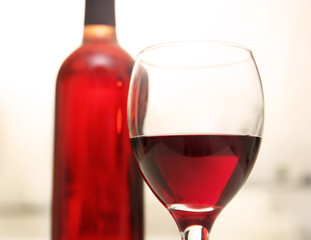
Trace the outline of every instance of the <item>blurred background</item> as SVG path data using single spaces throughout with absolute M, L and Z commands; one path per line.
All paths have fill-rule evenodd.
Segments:
M 134 58 L 141 49 L 155 43 L 168 41 L 192 39 L 204 39 L 234 42 L 244 45 L 252 49 L 261 75 L 264 88 L 266 104 L 266 119 L 262 147 L 254 169 L 246 185 L 220 215 L 212 230 L 211 240 L 255 240 L 259 239 L 280 240 L 311 240 L 311 161 L 310 156 L 311 146 L 311 112 L 310 107 L 311 73 L 309 64 L 311 64 L 311 0 L 169 0 L 116 0 L 117 32 L 120 45 L 128 51 Z M 0 0 L 0 27 L 1 31 L 0 44 L 0 239 L 29 240 L 47 240 L 50 236 L 50 211 L 55 80 L 59 68 L 63 61 L 81 42 L 83 30 L 84 0 L 24 0 L 6 1 Z M 160 239 L 165 240 L 180 239 L 177 228 L 168 212 L 160 205 L 147 188 L 145 188 L 145 198 L 146 240 Z

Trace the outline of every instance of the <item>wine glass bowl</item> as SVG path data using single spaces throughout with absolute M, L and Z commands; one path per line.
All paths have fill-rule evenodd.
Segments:
M 175 220 L 184 239 L 207 239 L 215 219 L 221 211 L 240 189 L 248 177 L 254 165 L 260 145 L 264 118 L 264 103 L 262 85 L 256 64 L 251 51 L 243 47 L 227 43 L 204 41 L 188 41 L 156 45 L 143 50 L 138 56 L 133 69 L 128 100 L 128 117 L 129 133 L 132 145 L 139 167 L 146 182 L 155 195 L 169 211 Z

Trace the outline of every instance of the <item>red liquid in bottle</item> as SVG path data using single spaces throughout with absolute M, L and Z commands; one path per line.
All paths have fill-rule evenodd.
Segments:
M 54 158 L 53 202 L 52 219 L 52 240 L 141 240 L 143 236 L 142 217 L 142 183 L 140 175 L 131 153 L 126 117 L 128 88 L 133 61 L 116 43 L 113 28 L 105 25 L 104 33 L 112 31 L 112 35 L 106 36 L 102 39 L 96 36 L 96 29 L 100 26 L 88 26 L 91 36 L 85 36 L 85 43 L 66 59 L 59 72 L 56 89 L 55 147 Z

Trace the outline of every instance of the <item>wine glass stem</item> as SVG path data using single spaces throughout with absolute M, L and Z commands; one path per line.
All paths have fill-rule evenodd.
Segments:
M 182 240 L 208 240 L 209 238 L 209 232 L 204 226 L 198 225 L 193 225 L 188 227 L 183 231 L 185 232 L 181 232 Z

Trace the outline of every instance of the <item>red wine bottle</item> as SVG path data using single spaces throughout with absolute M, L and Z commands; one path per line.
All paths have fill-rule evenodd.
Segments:
M 143 240 L 143 213 L 142 180 L 131 151 L 126 118 L 127 97 L 131 71 L 133 66 L 133 60 L 117 43 L 115 29 L 114 0 L 86 0 L 84 33 L 82 45 L 65 60 L 59 71 L 56 86 L 54 162 L 52 208 L 52 240 Z

